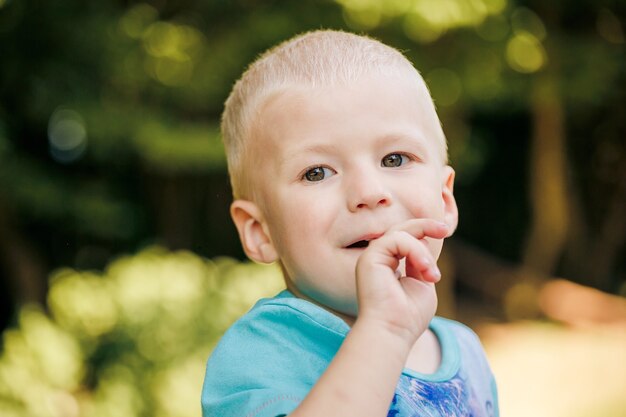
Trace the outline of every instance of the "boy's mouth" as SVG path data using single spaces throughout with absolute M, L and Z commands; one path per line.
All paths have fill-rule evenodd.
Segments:
M 361 240 L 347 246 L 346 248 L 350 249 L 355 248 L 364 248 L 368 247 L 369 243 L 369 240 Z
M 347 249 L 359 249 L 366 248 L 368 247 L 370 242 L 382 236 L 382 233 L 377 233 L 375 234 L 371 234 L 364 236 L 360 237 L 359 240 L 356 241 L 344 247 Z

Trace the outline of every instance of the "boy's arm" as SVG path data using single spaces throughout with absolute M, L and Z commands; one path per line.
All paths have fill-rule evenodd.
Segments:
M 413 344 L 426 329 L 435 312 L 437 303 L 434 284 L 441 277 L 434 261 L 423 240 L 424 236 L 440 239 L 446 236 L 447 228 L 443 223 L 425 219 L 415 219 L 404 224 L 372 242 L 357 262 L 357 289 L 359 305 L 359 316 L 330 365 L 302 402 L 289 416 L 294 417 L 319 416 L 336 416 L 383 417 L 387 415 L 397 382 Z M 406 259 L 407 276 L 398 278 L 396 272 L 402 258 Z

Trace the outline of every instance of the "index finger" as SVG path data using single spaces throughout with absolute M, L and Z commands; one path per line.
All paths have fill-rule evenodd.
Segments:
M 429 237 L 437 239 L 442 239 L 448 236 L 449 230 L 449 226 L 445 223 L 437 220 L 426 218 L 416 218 L 401 223 L 394 226 L 389 229 L 390 231 L 397 230 L 406 232 L 418 239 L 422 239 L 426 237 Z

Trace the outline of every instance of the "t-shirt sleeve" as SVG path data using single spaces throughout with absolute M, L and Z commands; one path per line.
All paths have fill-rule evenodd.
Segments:
M 286 305 L 265 305 L 251 311 L 228 330 L 209 358 L 202 393 L 202 417 L 276 417 L 289 414 L 297 407 L 323 372 L 343 341 L 343 336 L 326 328 L 311 317 Z

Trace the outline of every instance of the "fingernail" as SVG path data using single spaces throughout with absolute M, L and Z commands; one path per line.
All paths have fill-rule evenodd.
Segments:
M 442 278 L 441 277 L 441 273 L 437 266 L 435 266 L 430 269 L 431 274 L 438 279 Z
M 440 227 L 448 228 L 448 224 L 444 222 L 438 222 Z

